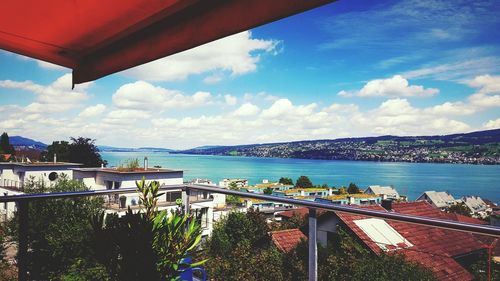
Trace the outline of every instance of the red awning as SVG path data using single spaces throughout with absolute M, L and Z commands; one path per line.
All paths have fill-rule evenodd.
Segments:
M 40 1 L 3 0 L 0 9 L 0 48 L 20 54 L 67 67 L 73 69 L 73 82 L 77 84 L 89 81 L 201 45 L 205 43 L 328 3 L 334 0 L 155 0 L 107 0 L 103 1 L 91 0 L 62 0 Z

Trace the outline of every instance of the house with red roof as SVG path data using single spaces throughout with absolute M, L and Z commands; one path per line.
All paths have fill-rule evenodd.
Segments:
M 337 212 L 328 212 L 318 218 L 318 239 L 322 243 L 328 242 L 328 235 L 335 233 L 338 225 L 342 225 L 364 245 L 375 254 L 388 253 L 402 253 L 408 261 L 419 263 L 433 271 L 440 280 L 473 280 L 473 276 L 463 265 L 476 259 L 485 249 L 485 242 L 476 235 L 469 233 L 403 222 L 387 220 L 360 215 Z M 388 211 L 411 215 L 443 219 L 462 221 L 466 218 L 452 216 L 441 211 L 425 201 L 409 202 L 392 203 L 389 211 L 378 205 L 364 206 L 360 207 L 383 211 Z M 467 218 L 468 223 L 479 223 L 479 220 L 472 222 L 471 218 Z

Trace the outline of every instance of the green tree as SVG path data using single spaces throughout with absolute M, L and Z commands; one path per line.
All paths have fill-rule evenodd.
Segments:
M 89 138 L 79 137 L 77 138 L 71 138 L 72 143 L 71 143 L 69 151 L 69 161 L 76 163 L 82 163 L 84 167 L 97 167 L 102 165 L 106 166 L 107 162 L 101 158 L 101 155 L 99 154 L 99 150 L 95 144 L 95 140 Z
M 41 155 L 41 159 L 44 161 L 52 161 L 55 153 L 57 156 L 57 160 L 61 162 L 81 163 L 85 167 L 98 167 L 102 165 L 107 166 L 107 161 L 103 160 L 95 143 L 95 140 L 88 138 L 81 137 L 75 138 L 71 137 L 71 143 L 64 141 L 55 141 L 47 147 L 47 151 L 44 151 Z
M 351 182 L 348 187 L 347 189 L 347 193 L 352 194 L 356 194 L 360 193 L 360 190 L 356 184 Z
M 445 212 L 449 213 L 453 213 L 460 214 L 466 216 L 471 217 L 471 212 L 470 210 L 465 203 L 461 202 L 452 205 L 445 208 Z
M 9 137 L 7 133 L 5 131 L 0 137 L 0 154 L 15 154 L 15 152 L 14 148 L 10 143 Z M 1 157 L 0 156 L 0 161 L 4 161 L 5 160 Z
M 226 198 L 226 203 L 231 204 L 239 204 L 241 203 L 241 199 L 239 196 L 233 195 L 227 195 Z M 232 182 L 228 185 L 229 189 L 238 191 L 239 189 L 236 183 L 234 182 Z
M 15 271 L 15 267 L 10 265 L 5 259 L 5 250 L 6 252 L 5 245 L 6 235 L 5 230 L 3 224 L 0 224 L 0 280 L 11 281 L 17 280 L 17 275 Z
M 306 176 L 300 176 L 297 180 L 295 186 L 299 188 L 309 188 L 313 187 L 313 185 L 310 179 Z
M 284 280 L 282 276 L 282 270 L 279 264 L 281 257 L 281 253 L 277 251 L 274 247 L 270 247 L 269 228 L 266 222 L 265 216 L 261 213 L 251 209 L 246 213 L 234 212 L 217 222 L 211 237 L 207 242 L 205 255 L 209 258 L 206 268 L 210 277 L 216 280 Z
M 70 145 L 68 141 L 53 141 L 52 145 L 48 145 L 47 150 L 42 152 L 41 155 L 41 160 L 44 161 L 53 161 L 55 155 L 57 156 L 57 160 L 61 162 L 69 162 L 70 157 L 69 155 Z
M 345 187 L 340 187 L 338 190 L 338 194 L 342 195 L 347 194 L 347 191 Z
M 283 184 L 284 185 L 294 185 L 293 180 L 290 178 L 286 177 L 282 177 L 279 179 L 279 183 Z
M 263 193 L 265 194 L 270 195 L 273 193 L 273 189 L 270 187 L 266 187 L 268 188 L 264 189 Z
M 61 276 L 79 260 L 84 260 L 86 264 L 95 264 L 94 258 L 95 254 L 92 248 L 93 233 L 89 218 L 101 210 L 103 202 L 102 198 L 76 198 L 74 199 L 53 199 L 30 201 L 28 209 L 29 220 L 26 222 L 28 231 L 28 239 L 27 267 L 30 280 L 50 280 L 57 279 Z M 62 174 L 53 185 L 46 185 L 41 181 L 36 181 L 32 178 L 28 179 L 24 187 L 26 193 L 64 192 L 73 191 L 84 191 L 89 190 L 85 185 L 77 181 L 70 180 Z M 17 213 L 10 222 L 9 236 L 17 243 L 18 239 L 17 233 L 18 225 Z

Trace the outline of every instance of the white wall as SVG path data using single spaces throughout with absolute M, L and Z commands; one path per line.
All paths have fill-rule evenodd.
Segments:
M 0 222 L 6 221 L 12 217 L 17 208 L 16 207 L 16 203 L 14 202 L 9 202 L 7 203 L 0 203 Z M 0 196 L 3 196 L 8 195 L 6 196 L 17 195 L 21 194 L 23 193 L 19 191 L 15 191 L 0 187 Z

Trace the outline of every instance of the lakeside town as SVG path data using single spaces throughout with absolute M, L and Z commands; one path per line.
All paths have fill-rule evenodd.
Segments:
M 319 140 L 264 144 L 204 147 L 178 151 L 173 151 L 170 153 L 202 154 L 215 155 L 265 157 L 337 160 L 370 161 L 398 162 L 433 163 L 478 164 L 492 165 L 500 164 L 500 129 L 495 130 L 481 131 L 470 133 L 439 136 L 422 136 L 408 137 L 390 136 L 355 138 L 331 140 Z

